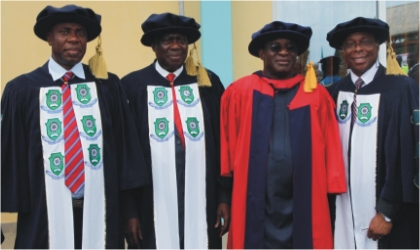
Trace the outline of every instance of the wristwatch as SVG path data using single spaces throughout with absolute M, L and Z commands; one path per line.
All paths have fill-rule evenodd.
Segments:
M 380 213 L 383 217 L 386 222 L 391 222 L 391 219 L 386 216 L 382 213 Z

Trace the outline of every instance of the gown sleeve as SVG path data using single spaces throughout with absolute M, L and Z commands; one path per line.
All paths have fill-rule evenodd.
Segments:
M 22 78 L 8 83 L 4 91 L 1 102 L 1 191 L 1 212 L 28 212 L 30 203 L 29 196 L 28 158 L 28 137 L 27 133 L 28 129 L 25 120 L 25 107 L 23 89 L 19 88 L 21 85 Z
M 396 201 L 412 203 L 418 203 L 418 189 L 413 182 L 415 176 L 419 171 L 418 151 L 419 139 L 418 114 L 419 116 L 419 86 L 411 79 L 404 77 L 407 82 L 397 82 L 402 85 L 401 95 L 398 100 L 394 100 L 390 122 L 387 132 L 385 143 L 386 168 L 385 183 L 381 191 L 380 197 L 388 201 L 394 202 Z
M 220 176 L 221 161 L 220 157 L 221 152 L 220 127 L 220 104 L 222 96 L 225 90 L 223 85 L 218 76 L 211 72 L 210 75 L 211 77 L 213 97 L 212 104 L 212 117 L 211 121 L 213 123 L 211 127 L 214 128 L 214 132 L 215 136 L 214 140 L 217 147 L 215 154 L 217 156 L 218 176 L 218 183 L 219 181 L 218 190 L 218 203 L 231 203 L 232 183 L 232 177 Z
M 115 76 L 113 80 L 115 84 L 119 99 L 117 102 L 117 106 L 114 120 L 116 123 L 115 130 L 117 147 L 115 147 L 119 150 L 118 155 L 118 160 L 120 172 L 120 190 L 126 190 L 136 188 L 148 184 L 149 180 L 144 157 L 141 149 L 141 145 L 139 141 L 133 117 L 128 104 L 128 99 L 126 94 L 122 87 L 121 81 Z
M 234 100 L 235 95 L 234 94 L 233 86 L 229 86 L 226 90 L 223 95 L 221 101 L 221 118 L 220 122 L 221 154 L 221 176 L 232 176 L 232 172 L 234 171 L 234 165 L 236 142 L 236 136 L 238 133 L 238 125 L 236 122 L 236 104 Z
M 331 194 L 338 194 L 346 192 L 346 184 L 344 162 L 342 155 L 342 150 L 339 132 L 338 125 L 334 111 L 335 109 L 335 105 L 333 100 L 325 89 L 324 97 L 325 95 L 325 100 L 324 104 L 320 110 L 324 116 L 322 127 L 324 137 L 325 145 L 325 159 L 327 174 L 327 192 Z

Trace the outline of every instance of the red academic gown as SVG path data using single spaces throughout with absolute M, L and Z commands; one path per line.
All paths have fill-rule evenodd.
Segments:
M 276 80 L 263 77 L 261 73 L 255 73 L 235 81 L 229 86 L 222 97 L 221 106 L 221 171 L 223 176 L 233 176 L 232 211 L 228 244 L 228 248 L 264 248 L 264 215 L 267 163 L 274 104 L 273 100 L 274 92 L 273 85 L 277 89 L 288 89 L 300 83 L 296 94 L 288 106 L 289 110 L 290 133 L 293 161 L 293 248 L 333 248 L 333 242 L 329 210 L 328 206 L 327 193 L 342 193 L 346 191 L 345 174 L 337 122 L 334 113 L 334 103 L 325 88 L 319 85 L 310 94 L 303 91 L 304 77 L 300 75 L 284 80 Z

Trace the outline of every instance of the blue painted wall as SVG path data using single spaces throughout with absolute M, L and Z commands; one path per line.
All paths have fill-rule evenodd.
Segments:
M 202 35 L 201 37 L 202 57 L 203 65 L 218 75 L 225 86 L 233 82 L 232 35 L 232 24 L 231 1 L 200 1 L 201 17 L 201 24 L 202 26 L 200 30 Z

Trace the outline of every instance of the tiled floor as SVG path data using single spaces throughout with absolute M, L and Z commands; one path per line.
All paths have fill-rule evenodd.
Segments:
M 13 249 L 16 235 L 16 223 L 2 223 L 1 226 L 1 228 L 5 237 L 5 239 L 3 243 L 1 245 L 1 249 Z
M 16 236 L 16 229 L 17 213 L 1 213 L 1 228 L 4 234 L 5 238 L 5 240 L 1 246 L 2 249 L 12 249 L 14 246 L 14 244 Z

